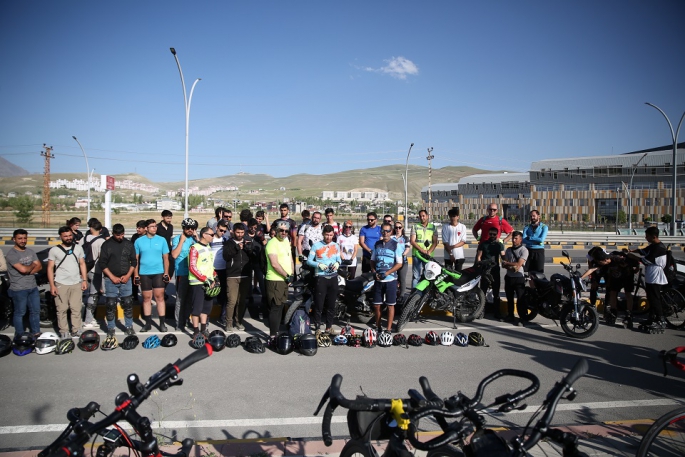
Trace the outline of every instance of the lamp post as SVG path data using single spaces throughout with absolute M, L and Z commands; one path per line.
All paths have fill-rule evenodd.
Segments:
M 672 198 L 672 214 L 670 235 L 675 237 L 676 215 L 677 191 L 677 139 L 679 130 L 685 116 L 685 111 L 682 115 L 677 128 L 674 132 L 671 122 L 665 112 L 655 105 L 651 103 L 646 102 L 646 104 L 656 109 L 664 116 L 669 126 L 673 143 L 673 153 L 672 157 L 673 173 Z
M 408 162 L 412 147 L 414 146 L 414 143 L 411 143 L 407 156 L 406 163 L 404 180 L 405 200 L 404 212 L 405 220 L 405 227 L 408 222 Z
M 630 183 L 628 189 L 628 198 L 629 202 L 628 209 L 629 235 L 632 235 L 632 187 L 633 179 L 639 164 L 646 157 L 648 153 L 644 153 L 640 159 L 633 165 L 633 169 L 631 175 Z
M 175 48 L 171 47 L 170 50 L 174 57 L 178 67 L 183 89 L 185 112 L 185 195 L 184 214 L 184 218 L 189 218 L 188 199 L 188 180 L 189 158 L 188 150 L 189 142 L 189 118 L 193 92 L 196 85 L 201 79 L 199 78 L 195 80 L 191 88 L 190 97 L 186 97 L 186 87 L 180 63 L 176 53 Z
M 87 206 L 87 220 L 89 221 L 91 217 L 91 213 L 90 209 L 91 205 L 90 186 L 90 181 L 91 173 L 86 153 L 83 147 L 79 141 L 76 136 L 71 136 L 77 143 L 82 151 L 86 162 L 87 172 L 86 178 L 87 182 L 87 201 L 88 199 Z
M 617 234 L 619 233 L 618 230 L 618 225 L 619 205 L 619 193 L 621 190 L 622 189 L 618 188 L 616 190 L 616 207 L 615 226 L 615 230 Z

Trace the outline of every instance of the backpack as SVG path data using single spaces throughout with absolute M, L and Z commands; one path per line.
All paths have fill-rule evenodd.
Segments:
M 294 313 L 289 324 L 289 334 L 293 337 L 298 334 L 311 334 L 310 324 L 310 320 L 307 314 L 304 310 L 298 308 Z
M 96 259 L 94 256 L 93 249 L 93 244 L 95 240 L 105 237 L 102 235 L 98 235 L 97 237 L 93 237 L 89 240 L 84 242 L 82 246 L 85 255 L 85 259 L 86 271 L 89 272 L 93 269 L 99 258 L 99 255 Z
M 664 268 L 664 272 L 667 279 L 669 285 L 673 286 L 677 284 L 677 265 L 674 257 L 673 256 L 672 252 L 669 248 L 667 251 L 667 259 L 666 264 Z

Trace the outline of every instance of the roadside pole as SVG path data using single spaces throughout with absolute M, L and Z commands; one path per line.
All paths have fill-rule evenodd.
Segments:
M 105 196 L 104 221 L 104 226 L 112 230 L 111 217 L 111 198 L 112 192 L 115 187 L 115 179 L 113 176 L 101 175 L 102 187 L 106 189 Z

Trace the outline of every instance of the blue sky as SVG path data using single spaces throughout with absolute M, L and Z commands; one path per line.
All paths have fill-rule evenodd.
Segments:
M 197 77 L 190 118 L 190 179 L 229 175 L 240 171 L 285 176 L 301 172 L 320 173 L 404 163 L 410 143 L 415 144 L 409 163 L 427 166 L 426 148 L 434 147 L 434 167 L 465 165 L 489 169 L 527 170 L 532 161 L 547 158 L 622 153 L 671 143 L 668 127 L 662 116 L 644 102 L 658 104 L 676 125 L 685 108 L 685 1 L 425 1 L 199 1 L 111 1 L 0 1 L 0 155 L 32 172 L 42 172 L 41 144 L 54 146 L 53 172 L 85 172 L 85 163 L 72 134 L 80 139 L 97 174 L 139 173 L 155 181 L 184 180 L 185 122 L 182 88 L 170 47 L 177 49 L 188 89 Z

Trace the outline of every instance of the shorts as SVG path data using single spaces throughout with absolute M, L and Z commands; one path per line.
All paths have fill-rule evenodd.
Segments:
M 189 294 L 190 302 L 192 306 L 192 310 L 191 315 L 195 316 L 199 316 L 202 314 L 208 315 L 211 311 L 213 302 L 213 299 L 209 299 L 205 296 L 204 285 L 190 285 L 190 289 Z
M 634 276 L 629 274 L 622 274 L 619 278 L 610 277 L 610 276 L 606 278 L 607 286 L 607 290 L 617 292 L 624 288 L 625 293 L 628 294 L 632 293 L 634 289 Z
M 397 283 L 396 279 L 391 281 L 385 282 L 376 281 L 374 288 L 374 305 L 381 305 L 384 303 L 388 306 L 393 306 L 396 304 L 397 292 Z M 383 299 L 385 296 L 385 302 Z
M 156 274 L 152 275 L 140 275 L 140 287 L 141 291 L 148 291 L 159 288 L 164 289 L 166 285 L 163 280 L 163 274 Z

